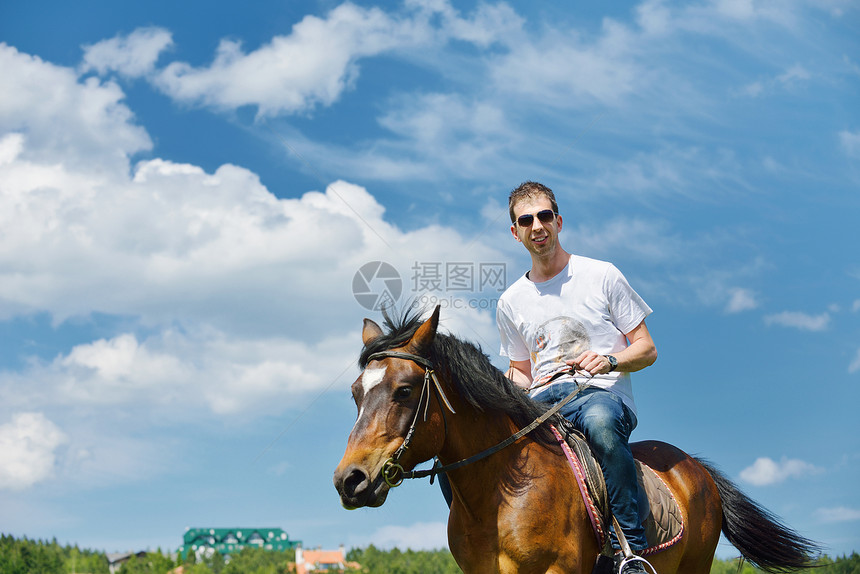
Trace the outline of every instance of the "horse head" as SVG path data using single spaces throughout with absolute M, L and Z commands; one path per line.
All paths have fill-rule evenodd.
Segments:
M 344 508 L 353 509 L 366 506 L 377 507 L 384 503 L 391 485 L 385 475 L 387 462 L 393 460 L 401 467 L 408 470 L 436 455 L 441 448 L 445 437 L 443 417 L 439 401 L 431 401 L 431 390 L 427 380 L 427 364 L 438 325 L 439 311 L 438 305 L 431 317 L 422 323 L 405 345 L 388 350 L 380 356 L 371 356 L 364 370 L 352 385 L 352 395 L 358 411 L 356 422 L 349 436 L 346 450 L 334 474 L 334 482 Z M 362 334 L 365 348 L 384 333 L 373 320 L 365 319 Z M 409 427 L 414 428 L 410 443 L 404 446 Z M 412 355 L 424 360 L 420 362 L 392 354 Z

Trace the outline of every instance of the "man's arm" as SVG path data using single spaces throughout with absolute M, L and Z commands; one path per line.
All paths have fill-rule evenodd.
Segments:
M 526 360 L 524 361 L 510 361 L 510 365 L 508 371 L 504 374 L 520 388 L 527 389 L 532 385 L 531 364 L 530 360 Z
M 629 344 L 627 348 L 612 355 L 619 361 L 615 370 L 623 372 L 633 372 L 638 371 L 653 364 L 657 358 L 657 352 L 656 347 L 648 330 L 644 320 L 640 324 L 626 334 Z M 604 356 L 590 350 L 583 353 L 575 359 L 566 363 L 588 372 L 592 375 L 608 373 L 611 367 L 609 360 Z

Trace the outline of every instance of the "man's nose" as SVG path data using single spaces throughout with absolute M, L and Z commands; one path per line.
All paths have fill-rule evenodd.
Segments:
M 534 230 L 538 231 L 546 227 L 547 224 L 545 224 L 536 216 L 534 216 L 533 221 L 531 227 L 532 230 Z

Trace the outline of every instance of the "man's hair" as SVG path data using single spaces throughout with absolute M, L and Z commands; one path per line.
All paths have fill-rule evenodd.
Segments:
M 558 214 L 558 206 L 554 195 L 551 189 L 539 183 L 531 181 L 526 181 L 520 185 L 509 194 L 509 211 L 512 224 L 515 222 L 514 208 L 517 203 L 525 199 L 532 199 L 543 196 L 547 198 L 551 202 L 552 210 Z

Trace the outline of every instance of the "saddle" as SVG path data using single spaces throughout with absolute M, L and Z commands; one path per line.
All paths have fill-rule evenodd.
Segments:
M 603 472 L 583 434 L 562 418 L 561 428 L 551 427 L 574 473 L 598 542 L 602 549 L 602 554 L 611 557 L 614 553 L 608 533 L 612 518 Z M 679 541 L 684 531 L 683 519 L 678 504 L 669 488 L 655 471 L 640 461 L 636 460 L 637 478 L 646 495 L 649 511 L 643 522 L 648 548 L 637 554 L 644 556 L 656 553 L 671 546 Z

